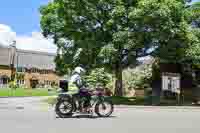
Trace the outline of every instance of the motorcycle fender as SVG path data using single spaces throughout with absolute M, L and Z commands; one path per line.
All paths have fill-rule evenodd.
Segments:
M 58 97 L 59 102 L 61 100 L 67 101 L 71 101 L 72 97 L 70 95 L 66 94 L 60 94 Z

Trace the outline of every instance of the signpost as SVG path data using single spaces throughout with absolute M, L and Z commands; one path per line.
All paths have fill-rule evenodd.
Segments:
M 178 73 L 162 73 L 162 90 L 168 90 L 168 91 L 176 93 L 178 97 L 177 98 L 179 104 L 180 102 L 180 96 L 181 90 L 179 89 L 181 89 L 180 85 L 181 75 Z

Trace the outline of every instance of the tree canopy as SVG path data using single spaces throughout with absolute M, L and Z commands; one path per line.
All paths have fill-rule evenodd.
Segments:
M 70 67 L 72 68 L 80 64 L 87 66 L 88 68 L 103 67 L 111 72 L 115 73 L 116 81 L 115 95 L 122 95 L 123 91 L 122 76 L 122 72 L 123 68 L 136 64 L 137 57 L 152 55 L 158 57 L 164 61 L 177 62 L 184 61 L 185 58 L 192 58 L 199 55 L 193 49 L 199 47 L 199 29 L 196 27 L 192 27 L 193 19 L 197 17 L 196 12 L 190 8 L 187 7 L 187 2 L 183 0 L 105 0 L 55 0 L 47 5 L 41 7 L 40 11 L 42 15 L 41 22 L 41 26 L 43 33 L 46 37 L 52 37 L 57 45 L 58 47 L 58 53 L 56 58 L 57 70 L 62 74 L 66 73 Z

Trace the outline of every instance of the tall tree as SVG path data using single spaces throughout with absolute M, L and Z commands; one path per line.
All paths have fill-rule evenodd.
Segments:
M 131 0 L 76 0 L 72 1 L 68 0 L 56 0 L 41 8 L 42 19 L 41 20 L 41 26 L 43 30 L 43 35 L 53 37 L 57 45 L 62 54 L 58 54 L 56 60 L 58 69 L 63 68 L 72 68 L 79 64 L 82 64 L 89 67 L 95 67 L 102 66 L 107 68 L 115 73 L 116 79 L 116 88 L 115 95 L 123 95 L 122 87 L 122 83 L 123 57 L 124 49 L 128 50 L 135 45 L 127 41 L 129 32 L 128 17 L 129 10 L 135 6 L 135 2 Z M 69 40 L 70 43 L 66 43 L 64 40 Z M 127 60 L 130 56 L 126 56 Z M 134 61 L 135 57 L 131 59 Z

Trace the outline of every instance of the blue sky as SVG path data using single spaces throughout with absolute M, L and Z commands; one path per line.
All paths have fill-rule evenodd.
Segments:
M 38 32 L 40 31 L 39 18 L 39 13 L 38 8 L 42 5 L 46 4 L 50 0 L 1 0 L 0 5 L 0 24 L 4 24 L 10 26 L 14 32 L 15 31 L 18 35 L 29 35 L 33 32 Z M 200 0 L 193 0 L 196 1 L 200 1 Z
M 34 31 L 40 31 L 39 21 L 39 13 L 38 8 L 42 5 L 46 4 L 50 0 L 1 0 L 0 5 L 0 24 L 4 24 L 10 26 L 16 33 L 21 35 L 28 34 L 29 34 Z

